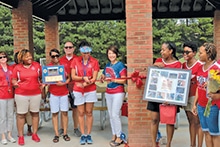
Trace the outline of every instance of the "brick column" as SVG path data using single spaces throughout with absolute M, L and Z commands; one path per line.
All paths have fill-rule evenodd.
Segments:
M 152 0 L 126 0 L 126 29 L 127 53 L 127 57 L 128 75 L 129 75 L 136 70 L 142 71 L 150 65 L 152 65 L 153 52 L 152 49 L 152 19 Z M 128 139 L 130 147 L 148 147 L 152 146 L 150 134 L 150 125 L 151 121 L 150 120 L 149 111 L 146 110 L 147 102 L 142 100 L 143 95 L 144 85 L 141 89 L 137 89 L 135 84 L 129 80 L 128 83 L 128 131 L 129 139 Z M 143 75 L 146 75 L 146 70 L 140 73 Z
M 218 60 L 220 57 L 220 10 L 216 10 L 214 14 L 214 23 L 213 21 L 214 25 L 214 42 L 217 48 L 218 53 L 217 58 Z
M 18 8 L 13 8 L 12 11 L 12 24 L 13 28 L 14 44 L 14 51 L 16 52 L 22 49 L 29 49 L 32 53 L 33 55 L 33 31 L 32 12 L 32 3 L 28 0 L 19 0 Z
M 57 16 L 51 16 L 49 20 L 47 21 L 45 21 L 45 47 L 46 61 L 48 64 L 49 60 L 49 51 L 54 48 L 55 48 L 59 50 L 60 46 L 59 45 L 59 40 L 58 23 Z

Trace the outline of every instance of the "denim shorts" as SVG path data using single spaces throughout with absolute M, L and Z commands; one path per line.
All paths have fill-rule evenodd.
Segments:
M 216 105 L 211 106 L 210 111 L 210 115 L 207 117 L 204 116 L 205 107 L 203 107 L 199 105 L 198 106 L 198 114 L 201 126 L 203 131 L 207 131 L 211 134 L 209 135 L 218 136 L 220 135 L 220 115 L 219 111 L 220 111 Z

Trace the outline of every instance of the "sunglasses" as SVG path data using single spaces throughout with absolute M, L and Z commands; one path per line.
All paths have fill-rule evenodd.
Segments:
M 182 53 L 187 55 L 193 51 L 182 51 L 184 52 Z
M 5 58 L 7 57 L 5 56 L 0 56 L 0 59 Z
M 89 54 L 91 52 L 85 52 L 82 54 Z
M 59 57 L 58 53 L 57 55 L 52 55 L 51 58 L 56 58 L 54 57 L 58 58 L 59 58 Z
M 66 46 L 63 48 L 68 49 L 68 48 L 71 49 L 73 48 L 73 46 Z

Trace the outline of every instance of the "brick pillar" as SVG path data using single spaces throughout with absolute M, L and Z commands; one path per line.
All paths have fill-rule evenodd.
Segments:
M 143 71 L 139 74 L 146 75 L 147 72 L 142 70 L 153 64 L 152 63 L 153 53 L 152 49 L 153 44 L 152 39 L 153 41 L 152 30 L 152 0 L 126 0 L 126 29 L 127 53 L 127 57 L 128 75 L 137 70 Z M 136 85 L 130 79 L 128 82 L 128 130 L 129 139 L 128 140 L 130 147 L 151 147 L 152 143 L 150 135 L 150 125 L 151 121 L 150 120 L 149 111 L 146 110 L 147 102 L 142 100 L 143 94 L 144 86 L 140 89 L 136 88 Z
M 28 0 L 19 0 L 18 8 L 13 8 L 12 11 L 12 24 L 13 28 L 14 44 L 14 52 L 16 52 L 22 49 L 29 49 L 32 53 L 33 55 L 33 30 L 32 11 L 32 3 Z
M 47 21 L 45 21 L 45 47 L 46 61 L 48 64 L 49 60 L 49 53 L 51 49 L 55 48 L 59 50 L 60 46 L 59 45 L 59 40 L 58 23 L 57 16 L 51 16 L 49 20 Z
M 220 57 L 220 10 L 215 10 L 214 17 L 214 42 L 217 48 L 218 53 L 217 58 L 218 60 Z

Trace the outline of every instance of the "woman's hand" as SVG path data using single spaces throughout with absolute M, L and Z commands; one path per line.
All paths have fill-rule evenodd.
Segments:
M 58 86 L 62 86 L 67 84 L 64 82 L 59 81 L 55 84 Z
M 208 97 L 212 99 L 213 100 L 220 100 L 220 93 L 208 93 Z
M 104 83 L 105 79 L 105 76 L 102 74 L 99 79 L 100 79 L 100 82 L 103 83 Z
M 165 65 L 161 62 L 157 62 L 153 64 L 155 65 L 153 66 L 158 66 L 156 67 L 163 68 L 164 66 Z
M 195 104 L 192 108 L 191 112 L 196 116 L 198 115 L 197 110 L 197 106 Z
M 165 101 L 166 102 L 162 102 L 164 103 L 162 104 L 169 105 L 169 102 Z

